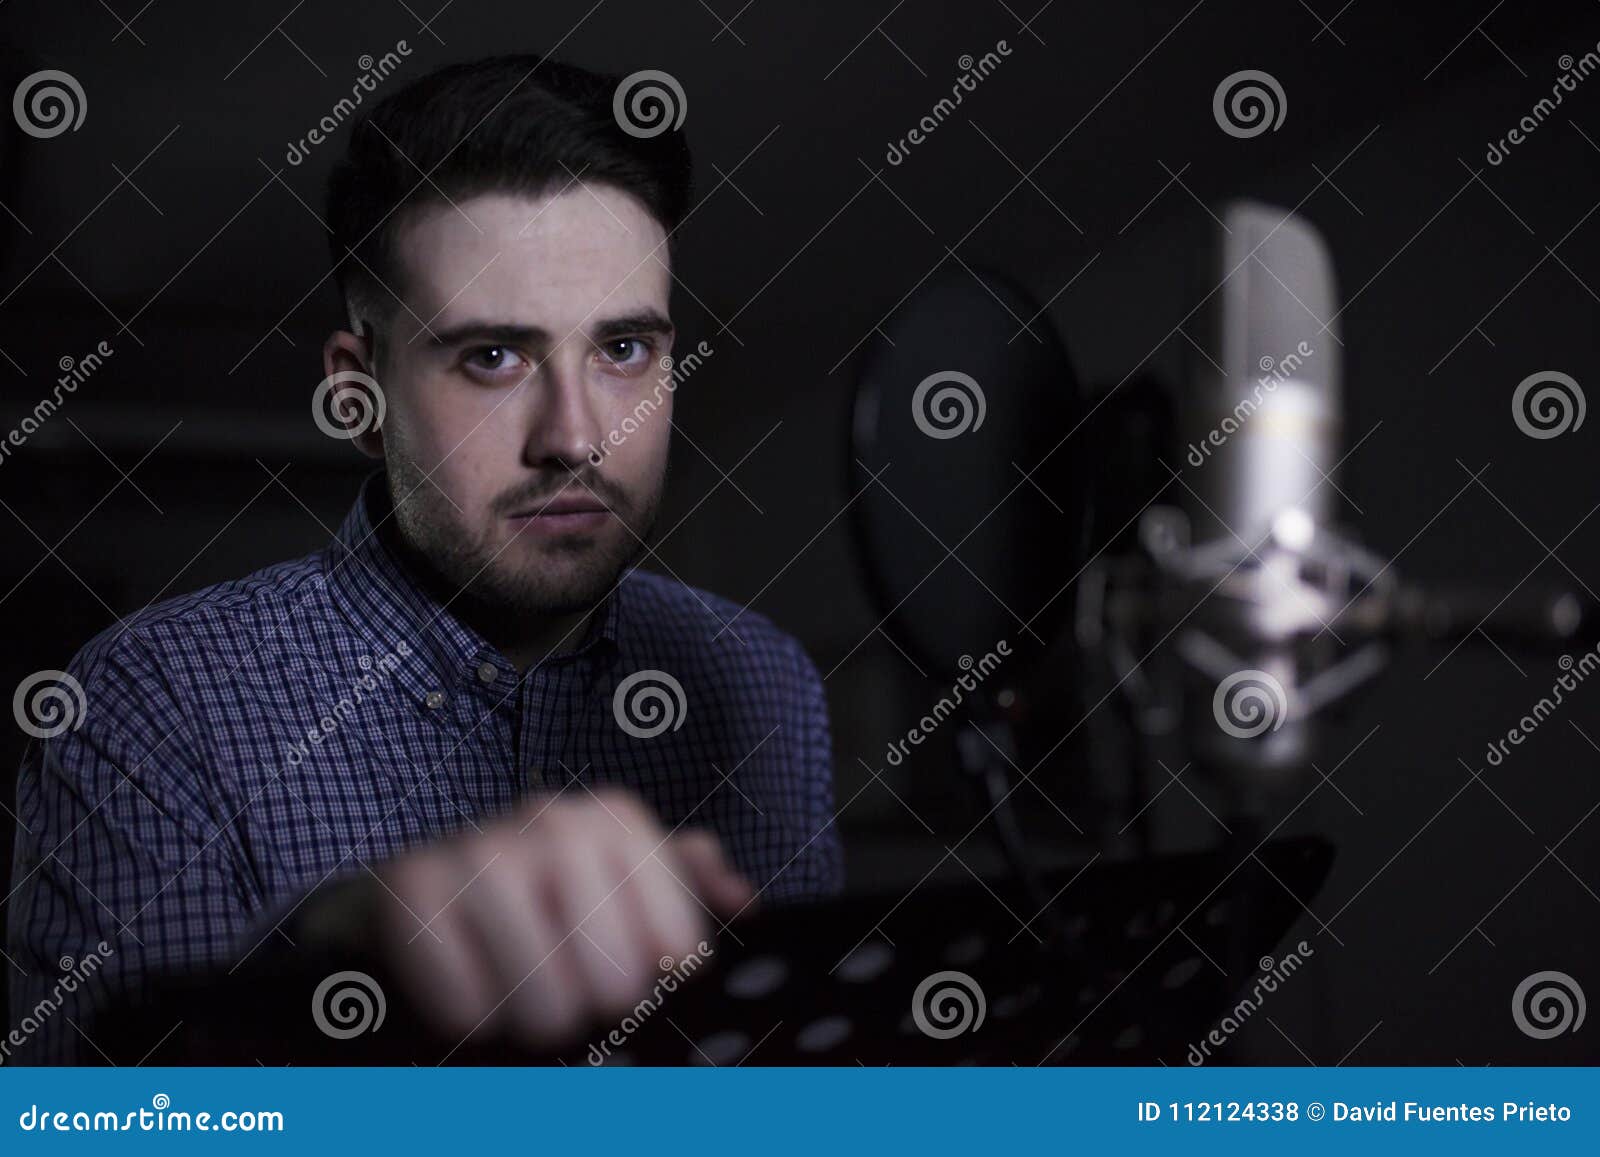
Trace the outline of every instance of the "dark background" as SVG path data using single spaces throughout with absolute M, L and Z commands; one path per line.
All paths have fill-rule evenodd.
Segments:
M 414 51 L 386 88 L 447 61 L 504 51 L 549 51 L 614 74 L 659 67 L 682 83 L 702 205 L 682 232 L 674 305 L 684 350 L 705 336 L 717 352 L 678 395 L 679 434 L 663 527 L 695 511 L 662 547 L 657 569 L 755 606 L 802 639 L 827 678 L 852 883 L 904 892 L 967 831 L 970 808 L 936 743 L 902 768 L 884 768 L 883 750 L 937 695 L 877 627 L 843 516 L 846 408 L 864 339 L 930 270 L 965 265 L 1010 270 L 1048 299 L 1084 378 L 1108 385 L 1181 356 L 1188 337 L 1173 331 L 1156 350 L 1132 335 L 1168 332 L 1187 312 L 1180 251 L 1168 277 L 1121 261 L 1123 243 L 1204 228 L 1204 204 L 1243 194 L 1295 206 L 1328 237 L 1342 284 L 1349 441 L 1368 436 L 1340 474 L 1364 540 L 1414 578 L 1477 580 L 1489 586 L 1600 579 L 1596 420 L 1552 442 L 1525 438 L 1510 420 L 1510 391 L 1533 371 L 1559 368 L 1594 390 L 1600 295 L 1600 80 L 1590 79 L 1498 167 L 1484 152 L 1552 89 L 1563 53 L 1580 57 L 1600 40 L 1600 4 L 1160 3 L 1010 3 L 518 3 L 478 0 L 328 4 L 13 0 L 0 11 L 5 91 L 40 67 L 72 72 L 89 97 L 82 130 L 45 141 L 0 128 L 0 423 L 8 430 L 53 386 L 57 362 L 108 340 L 115 354 L 0 471 L 0 687 L 56 666 L 117 615 L 322 545 L 348 505 L 366 463 L 308 421 L 322 337 L 340 319 L 326 264 L 320 185 L 345 131 L 292 167 L 284 153 L 399 39 Z M 1340 849 L 1332 878 L 1290 937 L 1315 944 L 1314 964 L 1238 1036 L 1236 1057 L 1263 1062 L 1496 1064 L 1596 1060 L 1600 1028 L 1537 1042 L 1514 1030 L 1508 1004 L 1522 976 L 1558 968 L 1600 995 L 1599 687 L 1586 687 L 1500 769 L 1484 769 L 1483 748 L 1550 689 L 1555 661 L 1478 647 L 1404 655 L 1352 716 L 1327 734 L 1319 762 L 1340 790 L 1305 782 L 1285 832 L 1321 832 Z M 1283 128 L 1247 141 L 1220 133 L 1210 106 L 1219 79 L 1247 67 L 1272 72 L 1289 95 Z M 903 165 L 887 166 L 884 152 L 951 90 L 963 54 L 981 56 L 1004 38 L 1013 53 Z M 1030 810 L 1097 807 L 1067 748 L 1020 797 Z M 1187 792 L 1168 791 L 1159 804 L 1164 846 L 1199 846 L 1216 837 L 1215 823 Z M 938 868 L 954 878 L 994 862 L 979 834 Z M 0 787 L 8 807 L 23 734 L 7 725 Z M 1110 410 L 1078 431 L 1064 454 L 1106 438 Z

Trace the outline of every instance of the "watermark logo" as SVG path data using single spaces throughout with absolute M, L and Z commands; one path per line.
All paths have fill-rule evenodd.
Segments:
M 349 692 L 341 696 L 305 732 L 303 739 L 297 739 L 287 745 L 286 763 L 297 768 L 311 755 L 311 748 L 319 746 L 353 716 L 368 696 L 376 693 L 382 685 L 379 678 L 392 679 L 398 670 L 402 659 L 411 657 L 413 651 L 404 640 L 397 642 L 393 650 L 374 655 L 361 655 L 356 662 L 362 673 L 353 679 Z
M 909 756 L 909 746 L 920 746 L 943 722 L 957 711 L 967 695 L 976 691 L 981 683 L 989 677 L 1012 652 L 1007 640 L 1001 639 L 995 647 L 976 661 L 969 655 L 962 655 L 957 663 L 964 673 L 958 677 L 949 694 L 940 697 L 929 713 L 922 716 L 916 725 L 909 729 L 904 738 L 894 740 L 887 747 L 886 760 L 889 765 L 898 767 Z
M 1307 359 L 1313 355 L 1314 349 L 1307 341 L 1301 340 L 1293 351 L 1281 358 L 1275 359 L 1269 355 L 1263 355 L 1257 363 L 1262 373 L 1249 396 L 1241 398 L 1229 413 L 1198 443 L 1191 443 L 1188 448 L 1187 459 L 1191 466 L 1198 468 L 1205 464 L 1214 449 L 1220 449 L 1261 408 L 1267 397 L 1274 393 L 1284 381 L 1295 378 Z
M 965 95 L 976 91 L 978 84 L 998 68 L 1003 58 L 1010 56 L 1012 51 L 1005 39 L 997 41 L 994 49 L 976 59 L 970 54 L 963 54 L 957 61 L 961 74 L 952 86 L 948 97 L 941 97 L 906 135 L 888 145 L 884 159 L 892 166 L 897 166 L 903 162 L 914 147 L 923 143 L 937 130 L 962 102 Z
M 588 460 L 592 466 L 599 468 L 612 451 L 621 446 L 644 426 L 667 402 L 681 384 L 697 370 L 715 351 L 706 340 L 702 339 L 693 350 L 676 359 L 670 355 L 664 355 L 659 359 L 658 366 L 662 376 L 657 379 L 652 395 L 641 399 L 617 427 L 608 432 L 599 444 L 591 444 Z
M 629 135 L 640 138 L 651 138 L 681 127 L 686 117 L 687 103 L 685 92 L 677 80 L 668 73 L 657 70 L 642 70 L 629 75 L 618 84 L 613 101 L 613 111 L 619 127 Z
M 18 1126 L 25 1133 L 55 1134 L 106 1133 L 210 1134 L 215 1133 L 283 1133 L 286 1127 L 282 1111 L 230 1110 L 219 1112 L 172 1109 L 173 1099 L 163 1091 L 150 1098 L 150 1107 L 118 1112 L 104 1108 L 53 1111 L 33 1103 L 18 1116 Z
M 335 1039 L 349 1039 L 365 1033 L 378 1031 L 386 1016 L 386 1000 L 381 987 L 375 979 L 364 972 L 349 970 L 331 974 L 318 985 L 312 997 L 312 1017 L 318 1028 L 326 1035 Z
M 669 730 L 679 730 L 686 716 L 686 697 L 683 687 L 672 675 L 658 669 L 646 669 L 634 673 L 620 682 L 613 696 L 613 711 L 618 724 L 627 734 L 640 739 L 654 738 Z
M 1541 97 L 1506 135 L 1488 144 L 1485 159 L 1492 166 L 1498 166 L 1508 157 L 1513 148 L 1522 143 L 1550 117 L 1563 102 L 1565 95 L 1575 92 L 1578 84 L 1600 68 L 1600 43 L 1588 52 L 1576 59 L 1570 54 L 1564 54 L 1558 58 L 1557 64 L 1561 72 L 1547 97 Z
M 641 999 L 599 1043 L 591 1044 L 587 1057 L 590 1066 L 599 1066 L 612 1056 L 613 1050 L 622 1048 L 627 1041 L 662 1004 L 666 995 L 674 992 L 705 964 L 714 953 L 712 945 L 702 939 L 696 949 L 678 961 L 669 956 L 662 956 L 657 964 L 662 975 L 656 982 L 650 994 Z
M 297 166 L 302 163 L 316 146 L 327 141 L 363 102 L 366 95 L 374 92 L 380 82 L 386 79 L 400 67 L 402 58 L 409 57 L 412 51 L 405 39 L 397 41 L 394 49 L 375 60 L 371 54 L 362 54 L 357 63 L 362 72 L 350 91 L 350 96 L 341 98 L 301 139 L 288 143 L 284 158 L 290 166 Z
M 1222 1047 L 1264 1003 L 1264 996 L 1272 994 L 1315 953 L 1307 941 L 1301 940 L 1278 961 L 1268 954 L 1257 961 L 1260 973 L 1249 994 L 1244 996 L 1200 1042 L 1189 1047 L 1186 1058 L 1191 1066 L 1198 1067 L 1204 1064 L 1213 1051 Z
M 1288 713 L 1288 696 L 1281 683 L 1270 673 L 1256 669 L 1247 669 L 1230 674 L 1217 687 L 1213 700 L 1213 715 L 1223 731 L 1236 738 L 1246 739 L 1256 737 L 1269 730 L 1275 731 L 1280 728 Z
M 986 415 L 986 397 L 979 383 L 969 375 L 958 371 L 948 370 L 930 375 L 919 384 L 912 396 L 912 414 L 917 427 L 927 436 L 943 441 L 980 428 Z
M 1287 101 L 1283 88 L 1273 76 L 1260 70 L 1243 70 L 1227 76 L 1216 88 L 1213 99 L 1213 111 L 1216 122 L 1225 133 L 1236 138 L 1249 139 L 1279 128 L 1286 117 Z
M 0 443 L 0 464 L 4 463 L 15 449 L 21 448 L 62 406 L 65 396 L 75 394 L 77 388 L 92 376 L 114 352 L 109 342 L 103 340 L 80 358 L 64 355 L 58 359 L 57 366 L 61 373 L 50 395 L 41 398 Z
M 78 680 L 65 671 L 45 669 L 28 676 L 18 685 L 13 700 L 14 716 L 21 729 L 35 738 L 48 739 L 81 727 L 86 713 L 85 692 Z
M 1560 656 L 1558 666 L 1562 672 L 1553 684 L 1549 695 L 1541 697 L 1506 733 L 1505 738 L 1490 741 L 1486 749 L 1486 760 L 1490 766 L 1498 767 L 1510 756 L 1510 747 L 1522 745 L 1564 702 L 1566 694 L 1576 691 L 1579 685 L 1600 667 L 1600 645 L 1593 650 L 1582 653 L 1576 661 L 1569 655 Z
M 0 1040 L 0 1065 L 9 1059 L 15 1049 L 23 1047 L 40 1029 L 46 1021 L 66 1005 L 69 997 L 88 985 L 92 977 L 102 969 L 108 957 L 114 954 L 114 949 L 106 942 L 102 940 L 80 958 L 64 955 L 56 962 L 61 975 L 49 992 L 25 1014 L 21 1021 Z
M 13 111 L 18 124 L 25 133 L 36 138 L 49 139 L 79 128 L 86 118 L 87 102 L 83 88 L 72 75 L 58 70 L 42 70 L 24 78 L 14 92 Z
M 949 1039 L 967 1032 L 976 1032 L 983 1024 L 986 1014 L 986 998 L 979 983 L 969 974 L 954 970 L 937 972 L 925 978 L 917 987 L 912 998 L 912 1018 L 917 1028 L 926 1035 L 935 1039 Z
M 1512 398 L 1512 410 L 1514 421 L 1521 432 L 1530 437 L 1541 440 L 1551 439 L 1581 427 L 1586 413 L 1586 399 L 1583 391 L 1574 378 L 1562 372 L 1547 370 L 1530 375 L 1517 385 Z
M 313 418 L 318 428 L 329 437 L 349 441 L 381 426 L 387 411 L 384 395 L 375 379 L 361 371 L 347 370 L 337 372 L 324 379 L 315 390 L 312 401 Z
M 1583 990 L 1573 977 L 1561 971 L 1549 970 L 1530 975 L 1517 986 L 1512 998 L 1512 1016 L 1517 1026 L 1525 1035 L 1537 1039 L 1549 1039 L 1570 1031 L 1575 1033 L 1582 1025 L 1587 1010 Z

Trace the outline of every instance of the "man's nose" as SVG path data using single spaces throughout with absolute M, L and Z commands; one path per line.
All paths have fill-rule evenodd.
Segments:
M 601 422 L 591 394 L 588 380 L 581 367 L 567 364 L 558 354 L 546 359 L 530 383 L 536 399 L 531 409 L 524 455 L 527 464 L 534 467 L 560 466 L 576 470 L 581 469 L 602 437 Z

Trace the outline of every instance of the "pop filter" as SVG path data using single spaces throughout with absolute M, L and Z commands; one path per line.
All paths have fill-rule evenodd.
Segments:
M 997 274 L 963 268 L 934 276 L 878 328 L 863 361 L 852 413 L 850 478 L 852 520 L 869 587 L 891 639 L 934 679 L 954 678 L 1004 643 L 1002 679 L 1013 683 L 1037 663 L 1070 615 L 1074 597 L 1068 587 L 1081 564 L 1088 503 L 1081 446 L 1065 440 L 1084 417 L 1085 405 L 1069 356 L 1049 320 L 1029 293 Z

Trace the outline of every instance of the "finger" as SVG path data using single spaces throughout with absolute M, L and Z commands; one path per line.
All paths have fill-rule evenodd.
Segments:
M 567 959 L 591 1009 L 612 1017 L 629 1008 L 654 977 L 653 966 L 646 972 L 645 957 L 637 930 L 630 928 L 625 917 L 630 905 L 617 898 L 628 886 L 627 868 L 621 867 L 606 851 L 623 832 L 602 812 L 593 812 L 581 829 L 552 843 L 544 852 L 555 860 L 549 873 L 559 927 L 564 939 L 559 954 Z
M 454 890 L 443 861 L 432 858 L 395 867 L 380 893 L 380 938 L 396 978 L 426 1023 L 447 1034 L 464 1038 L 481 1023 L 492 1005 L 490 972 L 455 914 L 447 907 Z
M 560 934 L 556 914 L 546 899 L 538 877 L 542 857 L 531 849 L 525 854 L 514 850 L 483 871 L 464 891 L 458 903 L 466 905 L 472 934 L 489 965 L 494 1023 L 506 1027 L 527 1043 L 538 1045 L 552 1044 L 570 1035 L 580 1023 L 584 998 L 583 986 L 559 951 Z
M 623 893 L 631 912 L 633 924 L 642 938 L 650 968 L 659 968 L 661 959 L 680 960 L 694 950 L 706 930 L 706 918 L 692 884 L 674 874 L 683 870 L 670 864 L 659 831 L 652 831 L 615 849 L 618 859 L 632 875 Z
M 676 862 L 682 866 L 685 880 L 712 910 L 722 916 L 734 915 L 751 902 L 755 894 L 751 884 L 728 864 L 718 840 L 710 832 L 693 831 L 674 836 L 667 846 Z

